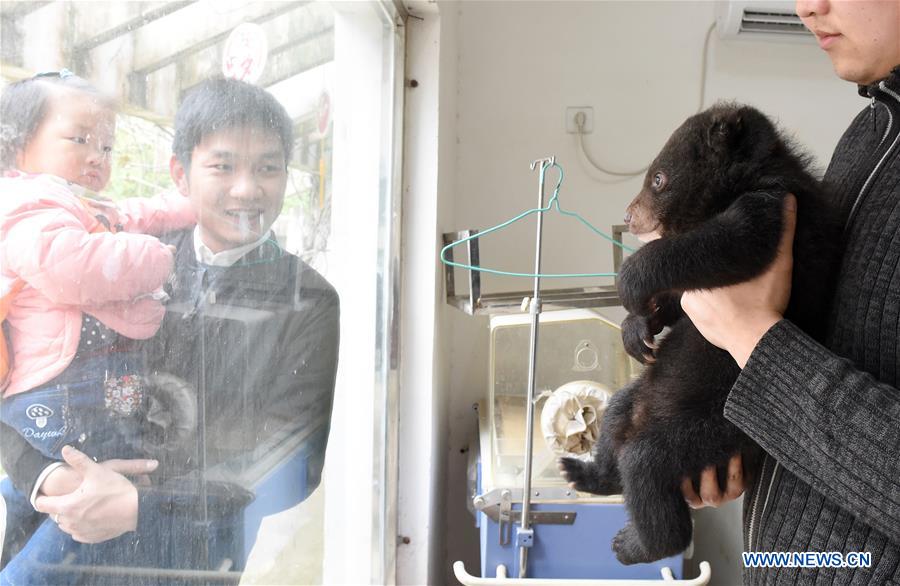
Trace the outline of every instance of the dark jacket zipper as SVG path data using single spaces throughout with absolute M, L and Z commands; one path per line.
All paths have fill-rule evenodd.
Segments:
M 845 223 L 845 233 L 854 218 L 861 202 L 866 193 L 884 164 L 900 142 L 900 132 L 896 131 L 894 111 L 889 102 L 891 98 L 896 105 L 900 108 L 900 95 L 887 87 L 886 83 L 882 80 L 875 91 L 882 96 L 873 94 L 873 89 L 868 90 L 870 96 L 874 101 L 883 96 L 883 100 L 888 114 L 888 123 L 884 134 L 875 150 L 870 157 L 868 161 L 876 161 L 872 170 L 863 182 L 858 192 Z M 895 134 L 891 143 L 881 157 L 877 158 L 878 151 L 889 138 L 892 132 Z
M 753 541 L 754 535 L 754 531 L 758 526 L 758 522 L 764 514 L 768 503 L 770 494 L 779 466 L 778 462 L 767 455 L 764 459 L 759 478 L 756 484 L 756 489 L 750 503 L 750 517 L 747 540 L 747 545 L 748 551 L 758 551 Z M 774 465 L 768 479 L 768 483 L 766 483 L 766 469 L 770 460 L 774 462 Z M 760 498 L 764 484 L 766 486 L 765 497 L 760 508 Z M 756 540 L 758 543 L 758 534 Z

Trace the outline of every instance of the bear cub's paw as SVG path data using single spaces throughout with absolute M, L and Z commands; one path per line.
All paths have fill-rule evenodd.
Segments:
M 657 293 L 647 281 L 648 275 L 640 265 L 638 253 L 634 254 L 622 266 L 618 275 L 617 289 L 622 305 L 629 313 L 642 316 L 648 316 L 654 312 L 653 296 Z
M 596 494 L 600 493 L 599 483 L 596 473 L 593 469 L 593 463 L 569 457 L 559 458 L 558 467 L 567 481 L 570 487 L 578 491 Z
M 655 332 L 652 318 L 629 314 L 623 321 L 621 327 L 624 348 L 629 355 L 643 364 L 655 363 L 655 353 L 656 345 L 654 341 Z
M 649 563 L 657 560 L 646 552 L 633 525 L 629 523 L 617 533 L 612 542 L 612 548 L 619 562 L 625 565 L 630 565 L 640 563 Z

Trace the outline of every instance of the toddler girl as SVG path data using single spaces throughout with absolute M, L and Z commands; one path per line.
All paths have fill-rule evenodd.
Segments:
M 9 85 L 0 99 L 0 166 L 5 170 L 0 182 L 0 284 L 9 308 L 4 325 L 10 344 L 11 368 L 0 402 L 0 418 L 49 458 L 59 459 L 62 446 L 75 445 L 96 459 L 139 456 L 140 442 L 138 419 L 147 403 L 141 373 L 142 362 L 136 341 L 154 336 L 164 315 L 162 286 L 172 271 L 173 250 L 151 235 L 190 226 L 195 220 L 187 198 L 177 194 L 131 199 L 116 206 L 95 196 L 108 183 L 115 119 L 113 103 L 82 79 L 66 71 L 44 74 Z

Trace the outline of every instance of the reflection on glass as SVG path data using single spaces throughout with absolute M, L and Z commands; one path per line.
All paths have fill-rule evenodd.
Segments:
M 157 3 L 150 11 L 138 3 L 58 2 L 3 6 L 4 26 L 19 32 L 11 63 L 4 62 L 0 246 L 3 250 L 4 336 L 12 361 L 0 404 L 2 460 L 9 477 L 0 481 L 7 517 L 0 583 L 236 583 L 254 556 L 281 563 L 292 551 L 300 556 L 280 572 L 287 582 L 322 580 L 324 498 L 320 489 L 336 388 L 342 305 L 335 284 L 347 282 L 333 229 L 332 157 L 336 29 L 340 20 L 381 24 L 381 15 L 339 17 L 328 4 L 296 2 Z M 236 26 L 252 19 L 269 47 L 255 86 L 238 80 L 211 80 L 228 60 L 254 66 L 227 37 Z M 278 524 L 289 509 L 302 528 Z M 372 336 L 368 352 L 388 352 Z M 384 232 L 373 213 L 369 233 Z M 50 62 L 59 71 L 34 78 Z M 374 196 L 391 198 L 377 180 Z M 394 147 L 387 143 L 381 159 L 389 161 Z M 387 364 L 379 354 L 371 364 Z

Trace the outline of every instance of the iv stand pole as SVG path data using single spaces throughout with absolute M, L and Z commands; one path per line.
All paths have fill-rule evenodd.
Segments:
M 539 315 L 541 311 L 540 284 L 542 237 L 542 225 L 543 213 L 537 213 L 537 221 L 533 294 L 530 306 L 531 320 L 529 370 L 526 400 L 526 449 L 524 475 L 524 485 L 520 527 L 517 532 L 517 544 L 519 548 L 519 579 L 526 578 L 528 552 L 533 542 L 533 530 L 529 529 L 530 515 L 530 502 L 533 448 L 534 399 Z M 531 170 L 539 169 L 538 209 L 544 208 L 544 185 L 545 171 L 555 164 L 555 157 L 551 157 L 537 160 L 531 163 Z

